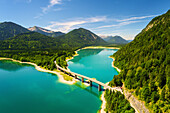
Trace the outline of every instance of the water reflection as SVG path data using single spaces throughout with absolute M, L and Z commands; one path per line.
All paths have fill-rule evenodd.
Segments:
M 7 71 L 17 71 L 21 69 L 25 66 L 30 66 L 32 65 L 19 63 L 18 62 L 14 62 L 10 60 L 0 60 L 0 69 Z
M 79 54 L 78 58 L 76 55 L 74 58 L 75 59 L 70 60 L 75 63 L 78 62 L 80 61 L 78 60 L 80 60 L 84 57 L 92 55 L 97 55 L 98 54 L 103 50 L 105 49 L 85 49 L 82 51 L 77 52 L 79 53 Z
M 76 86 L 80 88 L 85 90 L 86 91 L 90 93 L 98 98 L 99 98 L 102 93 L 102 91 L 98 91 L 98 88 L 96 87 L 94 87 L 94 84 L 92 87 L 88 86 L 86 86 L 82 83 L 80 82 L 78 82 L 74 84 Z

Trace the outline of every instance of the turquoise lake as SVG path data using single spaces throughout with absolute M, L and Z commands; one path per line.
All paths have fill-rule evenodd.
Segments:
M 59 82 L 57 76 L 49 73 L 41 72 L 37 71 L 33 66 L 26 64 L 22 64 L 15 62 L 3 60 L 4 61 L 0 61 L 0 113 L 95 113 L 99 110 L 101 105 L 101 101 L 99 98 L 102 92 L 98 92 L 97 88 L 93 87 L 88 87 L 83 84 L 80 81 L 73 85 L 69 85 L 65 84 Z M 112 54 L 118 50 L 104 49 L 98 49 L 92 50 L 88 50 L 80 50 L 78 53 L 81 55 L 74 57 L 76 58 L 68 62 L 70 70 L 78 73 L 84 66 L 84 70 L 80 74 L 86 73 L 89 77 L 95 78 L 102 81 L 102 82 L 106 82 L 110 81 L 117 72 L 111 65 L 112 59 L 107 57 Z M 98 73 L 96 72 L 97 70 L 101 72 Z M 107 64 L 101 63 L 102 61 Z M 83 60 L 89 60 L 87 62 Z M 96 67 L 92 67 L 95 65 L 96 63 Z M 102 68 L 105 72 L 102 72 Z M 99 63 L 101 66 L 100 68 Z
M 67 67 L 73 72 L 74 72 L 93 78 L 95 78 L 100 81 L 104 83 L 106 83 L 112 80 L 114 75 L 117 75 L 118 73 L 116 69 L 112 67 L 112 58 L 110 58 L 108 57 L 117 51 L 118 50 L 112 49 L 83 49 L 79 51 L 78 52 L 79 55 L 74 57 L 74 59 L 70 60 L 68 63 L 69 66 Z

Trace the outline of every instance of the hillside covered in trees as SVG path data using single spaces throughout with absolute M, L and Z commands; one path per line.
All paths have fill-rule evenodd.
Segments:
M 113 79 L 110 83 L 111 86 L 122 86 L 122 84 L 124 84 L 126 88 L 135 93 L 132 93 L 139 99 L 143 101 L 145 101 L 145 105 L 149 108 L 151 112 L 158 113 L 162 113 L 162 112 L 166 113 L 170 112 L 170 9 L 168 12 L 160 16 L 156 17 L 147 25 L 145 29 L 141 30 L 143 31 L 137 35 L 134 40 L 122 48 L 113 55 L 115 59 L 115 66 L 117 66 L 120 70 L 121 68 L 121 73 L 113 78 Z
M 0 40 L 4 40 L 9 38 L 12 37 L 13 37 L 19 34 L 29 32 L 29 30 L 23 27 L 12 22 L 2 22 L 4 23 L 0 23 Z
M 75 47 L 75 46 L 80 48 L 82 47 L 89 46 L 94 45 L 92 46 L 97 46 L 108 45 L 108 43 L 106 42 L 101 38 L 95 34 L 90 31 L 83 28 L 78 28 L 80 29 L 75 29 L 71 31 L 65 35 L 63 35 L 56 38 L 60 41 L 61 41 L 62 45 L 65 46 L 71 47 Z

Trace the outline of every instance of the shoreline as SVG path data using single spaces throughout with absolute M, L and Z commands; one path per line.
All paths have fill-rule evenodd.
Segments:
M 81 48 L 75 51 L 76 54 L 72 56 L 74 57 L 69 58 L 66 59 L 66 63 L 67 62 L 70 60 L 71 60 L 76 56 L 80 55 L 78 54 L 78 50 L 79 51 L 82 49 L 98 49 L 102 48 L 107 49 L 121 49 L 117 47 L 109 47 L 95 46 L 86 46 L 88 47 Z
M 101 48 L 108 49 L 121 49 L 117 47 L 108 47 L 96 46 L 87 46 L 89 47 L 80 48 L 83 49 L 103 49 Z
M 72 85 L 77 82 L 74 78 L 72 81 L 66 81 L 61 73 L 63 72 L 60 72 L 54 71 L 43 69 L 43 68 L 39 66 L 34 63 L 30 62 L 22 62 L 18 60 L 15 60 L 11 58 L 0 58 L 0 60 L 10 60 L 16 62 L 28 64 L 33 65 L 37 71 L 50 73 L 54 74 L 58 76 L 58 80 L 59 82 L 67 84 Z
M 103 92 L 100 99 L 101 99 L 102 103 L 100 111 L 100 113 L 107 113 L 105 111 L 106 105 L 106 101 L 104 96 L 105 94 L 105 92 Z M 105 83 L 108 85 L 109 83 L 110 82 Z
M 113 59 L 112 63 L 112 67 L 114 67 L 120 74 L 121 70 L 119 68 L 114 65 L 115 58 L 110 56 L 108 57 Z M 124 93 L 125 90 L 123 92 L 123 94 L 125 97 L 129 102 L 131 107 L 135 109 L 135 113 L 138 113 L 138 111 L 135 106 L 131 103 L 129 99 L 127 99 L 125 94 Z M 103 101 L 102 105 L 104 103 L 105 105 L 106 103 L 106 101 L 104 97 L 103 96 L 102 100 L 103 98 L 102 103 Z M 102 106 L 103 108 L 102 109 L 104 110 L 106 106 L 106 105 L 104 107 Z M 100 112 L 102 113 L 106 113 L 105 110 L 104 112 Z M 126 89 L 124 87 L 124 86 L 123 84 L 123 89 Z M 104 94 L 105 93 L 101 94 L 104 95 Z
M 108 57 L 113 59 L 112 63 L 112 67 L 114 67 L 120 74 L 121 70 L 119 68 L 114 65 L 115 58 L 110 56 Z
M 73 57 L 68 58 L 67 56 L 66 61 L 67 63 L 68 61 L 73 59 L 74 57 L 79 55 L 78 52 L 79 51 L 82 49 L 77 49 L 79 50 L 76 50 L 74 55 L 73 56 Z
M 104 111 L 106 107 L 106 101 L 104 96 L 105 94 L 105 92 L 103 92 L 101 96 L 102 105 L 101 106 L 100 113 L 107 113 Z M 119 68 L 114 65 L 114 63 L 115 59 L 112 57 L 110 56 L 108 57 L 113 59 L 112 64 L 113 69 L 114 67 L 120 74 L 121 70 Z M 106 83 L 106 84 L 110 84 L 108 83 L 110 82 Z
M 104 111 L 106 107 L 106 101 L 104 96 L 105 94 L 105 92 L 103 92 L 100 99 L 102 100 L 102 105 L 101 106 L 100 113 L 107 113 Z

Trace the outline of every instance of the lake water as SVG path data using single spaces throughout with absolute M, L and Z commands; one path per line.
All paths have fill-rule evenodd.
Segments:
M 79 55 L 74 57 L 74 59 L 70 60 L 68 63 L 69 66 L 67 67 L 73 72 L 74 72 L 93 78 L 95 78 L 100 81 L 104 83 L 108 82 L 112 80 L 114 75 L 117 75 L 118 73 L 116 69 L 112 67 L 112 62 L 113 60 L 108 57 L 117 51 L 118 50 L 110 49 L 83 49 L 79 51 L 78 52 Z
M 4 61 L 0 61 L 0 113 L 96 113 L 100 109 L 101 103 L 100 97 L 101 93 L 97 91 L 97 88 L 93 87 L 88 87 L 79 82 L 73 85 L 69 85 L 65 84 L 59 82 L 57 76 L 49 73 L 41 72 L 37 71 L 33 66 L 26 64 L 22 64 L 10 61 L 2 60 Z M 102 49 L 97 49 L 92 51 L 84 50 L 79 51 L 80 57 L 76 56 L 73 60 L 69 61 L 69 68 L 75 72 L 80 69 L 84 66 L 84 68 L 82 75 L 85 71 L 86 68 L 88 73 L 90 73 L 90 69 L 95 72 L 88 76 L 95 78 L 99 80 L 103 80 L 102 82 L 106 82 L 110 81 L 113 77 L 114 73 L 117 73 L 114 69 L 111 73 L 113 74 L 100 74 L 102 71 L 98 74 L 94 71 L 98 71 L 100 66 L 98 66 L 101 62 L 96 66 L 95 65 L 96 61 L 92 59 L 88 58 L 89 65 L 83 60 L 90 56 L 95 57 L 93 56 L 100 57 L 97 61 L 100 59 L 105 62 L 109 64 L 103 64 L 107 71 L 111 69 L 111 65 L 112 59 L 109 59 L 108 56 L 113 54 L 116 50 L 108 50 Z M 80 68 L 76 69 L 72 68 L 72 66 L 76 68 L 80 64 Z M 100 78 L 108 78 L 104 80 Z M 86 64 L 82 64 L 83 61 Z M 92 68 L 93 66 L 94 70 L 89 68 Z M 95 61 L 94 64 L 91 62 Z M 105 68 L 100 68 L 101 70 Z M 109 61 L 105 60 L 108 59 Z

